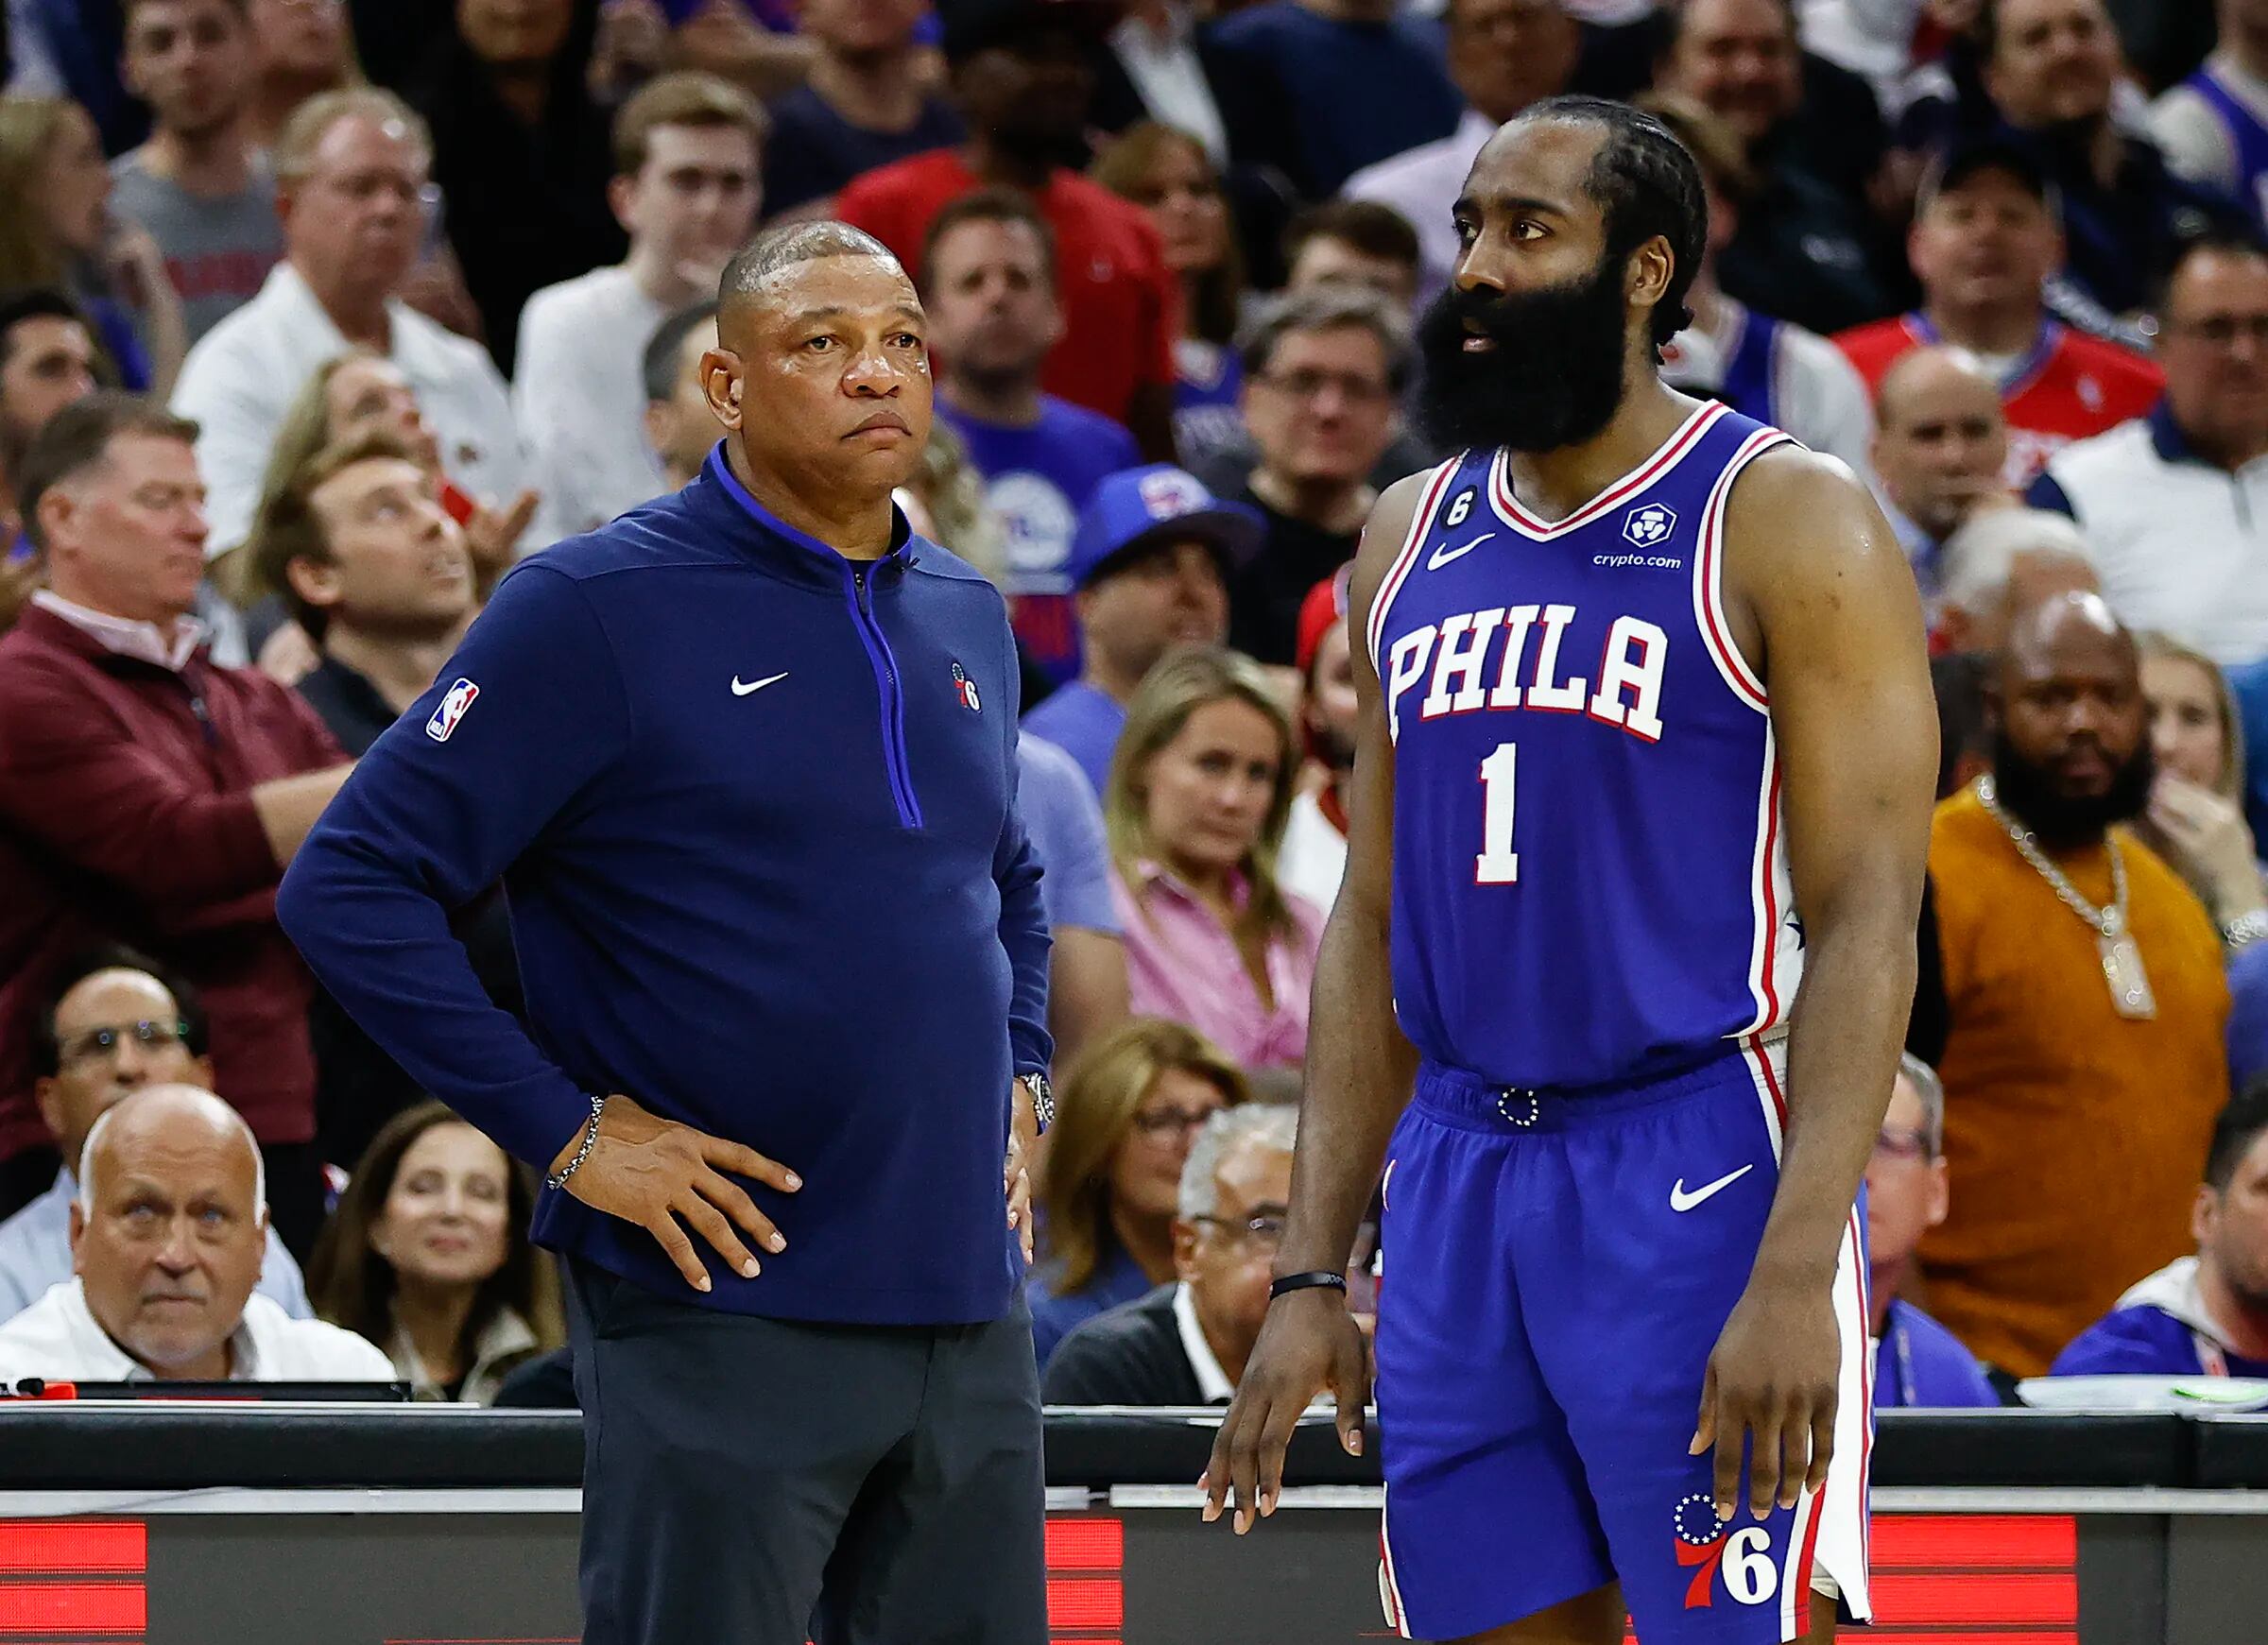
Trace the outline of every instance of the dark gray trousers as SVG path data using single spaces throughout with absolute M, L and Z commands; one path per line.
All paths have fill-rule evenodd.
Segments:
M 586 1439 L 580 1571 L 585 1645 L 1045 1645 L 1044 1487 L 1037 1380 L 1028 1312 L 1021 1297 L 1000 1322 L 934 1328 L 819 1325 L 716 1313 L 659 1295 L 576 1259 L 567 1263 L 568 1312 Z

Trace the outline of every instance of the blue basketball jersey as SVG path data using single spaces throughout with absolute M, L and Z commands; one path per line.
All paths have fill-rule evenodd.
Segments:
M 2233 91 L 2208 67 L 2201 67 L 2183 83 L 2203 99 L 2224 130 L 2238 171 L 2237 203 L 2251 214 L 2256 224 L 2268 225 L 2268 130 L 2244 100 Z
M 1431 472 L 1410 532 L 1376 598 L 1366 636 L 1383 693 L 1396 760 L 1391 956 L 1396 1004 L 1402 1029 L 1424 1056 L 1516 1087 L 1564 1088 L 1624 1082 L 1698 1064 L 1785 1021 L 1800 976 L 1801 929 L 1793 911 L 1780 815 L 1780 777 L 1763 687 L 1734 646 L 1719 595 L 1727 495 L 1744 466 L 1788 437 L 1713 402 L 1702 407 L 1646 462 L 1565 521 L 1547 524 L 1517 503 L 1503 453 L 1463 454 Z

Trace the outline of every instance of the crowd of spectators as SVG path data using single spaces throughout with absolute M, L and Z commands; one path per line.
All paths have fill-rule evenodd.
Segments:
M 1692 150 L 1709 189 L 1710 236 L 1664 377 L 1787 430 L 1872 485 L 1926 599 L 1944 747 L 1911 1037 L 1866 1177 L 1880 1404 L 1987 1404 L 2051 1370 L 2268 1375 L 2268 918 L 2257 830 L 2268 825 L 2268 7 L 2227 0 L 6 0 L 0 52 L 0 1378 L 400 1379 L 425 1399 L 571 1401 L 551 1259 L 530 1242 L 530 1171 L 422 1093 L 313 982 L 274 917 L 278 880 L 356 756 L 434 694 L 456 643 L 511 565 L 688 481 L 717 438 L 700 380 L 720 266 L 760 224 L 833 215 L 878 236 L 919 283 L 938 384 L 936 425 L 904 510 L 1007 593 L 1024 674 L 1020 800 L 1044 867 L 1060 1112 L 1038 1171 L 1042 1233 L 1029 1294 L 1049 1400 L 1188 1403 L 1227 1399 L 1252 1345 L 1284 1216 L 1316 947 L 1345 865 L 1355 706 L 1347 568 L 1379 488 L 1441 457 L 1413 414 L 1414 325 L 1457 270 L 1452 207 L 1478 148 L 1503 120 L 1569 91 L 1638 101 Z M 508 907 L 493 888 L 457 909 L 454 928 L 495 1002 L 519 1001 Z M 1349 1256 L 1358 1315 L 1372 1308 L 1370 1225 Z

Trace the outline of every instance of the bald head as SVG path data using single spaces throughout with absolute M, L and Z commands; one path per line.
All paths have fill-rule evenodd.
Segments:
M 2098 593 L 2066 590 L 2018 611 L 2011 619 L 1989 701 L 1996 728 L 1995 778 L 2003 799 L 2045 842 L 2071 848 L 2098 841 L 2110 824 L 2134 817 L 2147 801 L 2152 773 L 2137 645 Z
M 249 1204 L 258 1211 L 266 1210 L 264 1163 L 250 1127 L 232 1107 L 210 1091 L 186 1084 L 153 1086 L 127 1097 L 107 1109 L 89 1131 L 78 1165 L 79 1203 L 91 1208 L 97 1201 L 96 1170 L 138 1166 L 146 1157 L 173 1159 L 185 1155 L 230 1164 L 232 1172 L 241 1169 Z
M 1893 504 L 1933 538 L 1942 541 L 1981 505 L 2002 491 L 2002 474 L 2008 458 L 2007 426 L 1997 384 L 1967 351 L 1945 346 L 1925 346 L 1903 354 L 1884 375 L 1878 388 L 1875 467 Z

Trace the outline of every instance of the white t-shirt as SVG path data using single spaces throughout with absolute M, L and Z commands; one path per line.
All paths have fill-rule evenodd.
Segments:
M 1278 857 L 1277 877 L 1280 888 L 1299 896 L 1328 915 L 1334 903 L 1344 876 L 1348 855 L 1348 840 L 1324 815 L 1314 792 L 1303 790 L 1295 796 Z
M 2149 134 L 2163 153 L 2170 169 L 2180 178 L 2218 193 L 2234 195 L 2241 185 L 2240 161 L 2222 121 L 2199 93 L 2183 83 L 2164 92 L 2149 108 Z M 2256 118 L 2268 125 L 2268 81 L 2248 73 L 2225 50 L 2208 59 L 2207 67 Z M 2263 202 L 2246 201 L 2257 214 L 2263 209 Z
M 249 534 L 274 440 L 294 400 L 314 371 L 351 345 L 289 261 L 273 268 L 257 297 L 215 325 L 188 352 L 170 409 L 201 424 L 197 457 L 208 493 L 208 554 L 215 557 L 238 546 Z M 443 470 L 455 483 L 488 506 L 507 505 L 531 479 L 505 383 L 485 350 L 396 300 L 387 302 L 391 359 L 413 387 L 422 415 L 438 440 Z M 519 542 L 524 555 L 554 540 L 545 509 Z
M 521 320 L 512 402 L 556 525 L 564 536 L 587 532 L 669 489 L 659 461 L 648 444 L 644 420 L 646 398 L 643 367 L 644 349 L 670 311 L 644 294 L 626 268 L 612 266 L 543 288 L 527 300 Z
M 81 1280 L 76 1277 L 51 1287 L 41 1299 L 0 1328 L 0 1385 L 27 1378 L 98 1382 L 152 1381 L 157 1379 L 106 1333 L 89 1310 Z M 359 1335 L 318 1320 L 294 1320 L 268 1297 L 255 1294 L 248 1299 L 239 1327 L 232 1338 L 232 1381 L 395 1381 L 398 1376 L 387 1354 Z

